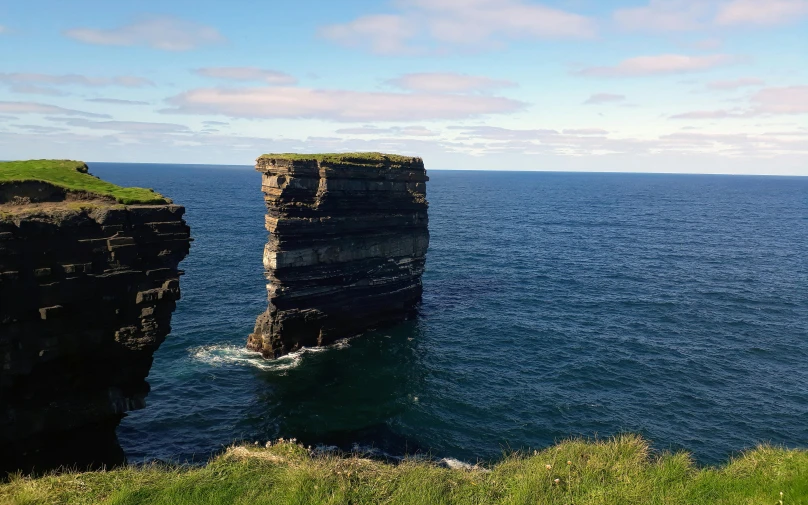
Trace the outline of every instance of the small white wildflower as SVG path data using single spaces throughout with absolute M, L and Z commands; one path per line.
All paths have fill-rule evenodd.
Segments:
M 558 478 L 554 479 L 554 483 L 557 484 L 561 483 L 560 482 L 560 480 L 561 479 Z

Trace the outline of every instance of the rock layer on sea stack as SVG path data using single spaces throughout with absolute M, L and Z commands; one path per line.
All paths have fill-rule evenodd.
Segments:
M 126 411 L 142 408 L 150 386 L 146 381 L 152 362 L 152 356 L 169 332 L 171 315 L 180 296 L 178 263 L 189 253 L 190 231 L 183 218 L 184 208 L 177 205 L 120 205 L 114 199 L 68 191 L 44 182 L 19 182 L 4 184 L 0 181 L 0 414 L 0 471 L 43 470 L 64 465 L 80 467 L 121 464 L 125 459 L 114 432 Z
M 413 315 L 422 294 L 422 277 L 429 240 L 426 189 L 427 176 L 422 159 L 375 153 L 354 153 L 326 155 L 265 155 L 258 159 L 256 169 L 264 174 L 262 187 L 267 206 L 266 227 L 270 234 L 264 253 L 269 305 L 267 311 L 258 317 L 254 332 L 249 338 L 247 347 L 269 358 L 274 358 L 304 347 L 323 346 L 379 326 L 403 320 Z

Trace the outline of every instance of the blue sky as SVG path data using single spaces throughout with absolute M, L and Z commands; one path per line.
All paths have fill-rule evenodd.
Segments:
M 375 150 L 423 156 L 430 169 L 559 170 L 785 174 L 808 175 L 808 0 L 666 0 L 616 1 L 572 0 L 370 0 L 271 2 L 150 0 L 134 2 L 32 0 L 0 3 L 0 159 L 71 158 L 94 161 L 249 164 L 261 153 Z

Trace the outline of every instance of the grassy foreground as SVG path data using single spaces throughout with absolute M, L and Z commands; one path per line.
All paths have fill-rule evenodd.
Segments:
M 623 505 L 627 504 L 708 505 L 780 505 L 808 504 L 808 451 L 782 449 L 763 446 L 747 452 L 721 467 L 696 468 L 687 454 L 654 454 L 644 439 L 631 435 L 598 442 L 568 441 L 534 454 L 510 454 L 489 469 L 451 470 L 426 461 L 411 460 L 395 465 L 353 457 L 342 458 L 332 455 L 312 455 L 306 448 L 284 441 L 267 448 L 259 446 L 235 446 L 202 468 L 141 467 L 102 472 L 65 474 L 35 478 L 14 477 L 9 483 L 0 485 L 0 504 L 148 504 L 152 505 L 259 504 L 469 504 Z
M 149 189 L 133 187 L 125 188 L 109 183 L 89 174 L 87 165 L 83 162 L 68 160 L 31 160 L 23 161 L 0 162 L 0 184 L 13 182 L 36 181 L 47 182 L 71 191 L 85 192 L 106 197 L 111 197 L 123 204 L 164 204 L 168 201 L 161 195 Z

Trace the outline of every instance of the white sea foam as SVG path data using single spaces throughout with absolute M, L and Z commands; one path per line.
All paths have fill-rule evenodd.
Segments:
M 209 345 L 190 348 L 189 352 L 191 359 L 216 367 L 229 366 L 237 366 L 257 368 L 266 371 L 283 371 L 295 368 L 301 363 L 304 355 L 318 353 L 334 349 L 343 349 L 349 347 L 349 341 L 341 340 L 330 346 L 324 347 L 305 348 L 273 360 L 264 359 L 259 353 L 249 350 L 242 346 L 230 345 Z

